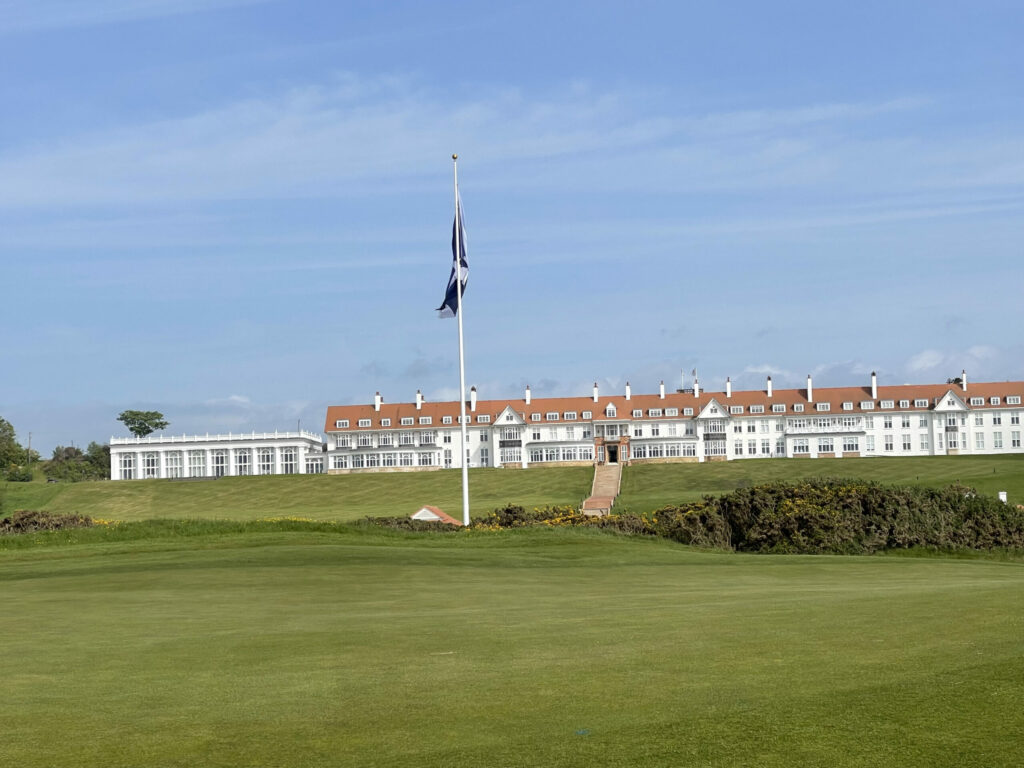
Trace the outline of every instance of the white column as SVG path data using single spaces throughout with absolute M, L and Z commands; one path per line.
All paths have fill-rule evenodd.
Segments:
M 273 474 L 279 475 L 282 473 L 281 460 L 281 452 L 280 447 L 276 446 L 272 447 L 274 457 L 273 464 L 274 469 Z
M 208 448 L 204 449 L 205 457 L 205 477 L 213 477 L 212 450 Z
M 158 464 L 157 477 L 161 479 L 166 479 L 166 449 L 163 449 L 158 452 Z
M 306 445 L 300 442 L 297 447 L 297 459 L 298 463 L 297 468 L 297 474 L 306 474 Z
M 236 454 L 237 448 L 228 448 L 227 463 L 226 474 L 229 476 L 235 476 L 236 473 L 235 468 Z

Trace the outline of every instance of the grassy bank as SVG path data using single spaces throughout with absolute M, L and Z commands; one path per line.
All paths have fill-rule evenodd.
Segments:
M 254 530 L 179 538 L 90 543 L 0 552 L 6 611 L 0 629 L 2 763 L 21 766 L 362 765 L 388 766 L 905 765 L 929 766 L 1012 765 L 1018 760 L 1024 717 L 1016 703 L 1024 693 L 1020 616 L 1024 615 L 1024 565 L 1018 562 L 892 557 L 772 557 L 697 553 L 666 542 L 621 538 L 596 531 L 538 530 L 432 536 L 340 527 L 329 530 Z
M 461 477 L 458 471 L 337 475 L 302 475 L 228 478 L 179 482 L 162 480 L 85 482 L 72 484 L 0 483 L 0 514 L 18 509 L 37 509 L 60 513 L 80 513 L 103 519 L 136 520 L 157 517 L 211 517 L 231 519 L 253 519 L 271 516 L 293 516 L 334 520 L 350 520 L 368 516 L 412 514 L 421 504 L 437 505 L 457 518 L 461 512 Z M 540 468 L 523 471 L 491 469 L 470 470 L 472 514 L 482 514 L 509 502 L 531 507 L 552 504 L 577 504 L 589 493 L 593 470 L 587 467 Z
M 791 481 L 809 477 L 836 477 L 860 479 L 894 485 L 914 485 L 942 488 L 958 481 L 994 497 L 998 491 L 1007 491 L 1011 503 L 1024 503 L 1024 454 L 1007 456 L 986 456 L 814 459 L 759 459 L 699 464 L 654 464 L 627 467 L 623 472 L 621 494 L 616 505 L 617 511 L 649 512 L 663 505 L 696 500 L 706 494 L 717 495 L 742 487 L 775 481 Z

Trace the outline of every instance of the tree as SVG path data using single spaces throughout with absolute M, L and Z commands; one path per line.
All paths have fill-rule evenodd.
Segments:
M 12 465 L 19 465 L 25 462 L 27 457 L 25 451 L 17 441 L 13 424 L 0 417 L 0 473 Z
M 135 437 L 143 437 L 155 431 L 166 428 L 169 424 L 164 418 L 162 413 L 155 411 L 124 410 L 116 419 L 124 424 Z

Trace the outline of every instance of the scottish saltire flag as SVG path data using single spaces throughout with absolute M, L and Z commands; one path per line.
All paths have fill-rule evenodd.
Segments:
M 452 246 L 453 260 L 452 268 L 443 303 L 438 309 L 439 317 L 444 318 L 456 317 L 458 308 L 458 299 L 456 279 L 456 272 L 460 273 L 462 295 L 464 298 L 468 277 L 468 263 L 466 253 L 466 240 L 460 196 L 456 192 L 456 215 L 453 224 Z

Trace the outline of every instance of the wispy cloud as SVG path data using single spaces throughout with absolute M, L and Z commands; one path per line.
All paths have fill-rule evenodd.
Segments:
M 19 0 L 9 0 L 0 7 L 0 34 L 33 30 L 72 27 L 94 26 L 146 19 L 196 13 L 219 9 L 270 2 L 267 0 Z
M 900 143 L 836 138 L 852 131 L 852 126 L 894 111 L 923 108 L 920 99 L 802 106 L 789 109 L 697 115 L 678 114 L 627 93 L 572 86 L 530 99 L 514 88 L 483 98 L 452 101 L 450 96 L 401 77 L 360 78 L 343 73 L 328 84 L 293 89 L 174 119 L 131 125 L 103 134 L 70 137 L 45 146 L 10 148 L 0 157 L 0 207 L 24 207 L 283 198 L 406 190 L 433 180 L 440 158 L 457 147 L 478 166 L 481 183 L 507 187 L 638 188 L 682 191 L 815 184 L 861 173 L 855 165 L 870 155 L 876 168 L 907 155 Z M 1003 183 L 1017 177 L 1004 167 L 1005 154 L 992 149 L 991 157 L 966 158 L 962 150 L 954 153 L 977 180 L 993 172 L 998 155 Z M 921 154 L 927 158 L 939 156 L 939 147 L 923 148 Z M 897 171 L 909 171 L 904 157 Z M 814 132 L 827 125 L 826 136 Z

